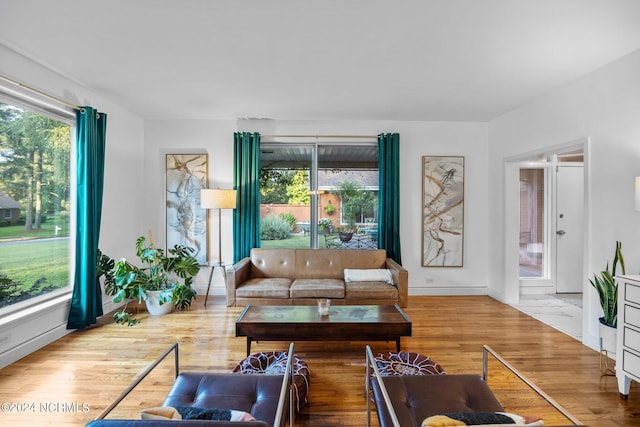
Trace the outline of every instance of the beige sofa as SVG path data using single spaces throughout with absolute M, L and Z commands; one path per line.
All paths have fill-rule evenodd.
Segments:
M 251 250 L 250 256 L 239 261 L 227 270 L 227 306 L 262 305 L 315 305 L 318 298 L 329 298 L 334 305 L 386 305 L 397 304 L 401 307 L 406 307 L 408 303 L 408 271 L 395 261 L 386 257 L 386 251 L 381 249 L 373 250 L 317 249 L 263 249 L 257 248 Z M 349 273 L 372 273 L 361 270 L 389 270 L 393 284 L 379 281 L 345 281 L 345 269 L 350 269 Z

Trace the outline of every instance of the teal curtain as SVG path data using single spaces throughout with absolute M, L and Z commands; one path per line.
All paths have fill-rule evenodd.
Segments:
M 394 259 L 396 262 L 401 263 L 400 225 L 400 191 L 399 172 L 400 168 L 399 151 L 399 133 L 378 134 L 379 154 L 379 247 L 385 249 L 388 257 Z
M 260 133 L 244 133 L 234 133 L 234 176 L 233 185 L 237 193 L 237 201 L 236 208 L 233 213 L 233 227 L 234 263 L 249 255 L 252 248 L 259 247 L 260 243 L 260 148 Z
M 69 329 L 82 329 L 96 323 L 97 318 L 103 314 L 102 305 L 102 294 L 100 284 L 96 276 L 96 264 L 100 230 L 104 173 L 105 146 L 106 126 L 107 116 L 90 107 L 83 107 L 76 115 L 76 208 L 75 261 L 74 284 L 67 327 Z

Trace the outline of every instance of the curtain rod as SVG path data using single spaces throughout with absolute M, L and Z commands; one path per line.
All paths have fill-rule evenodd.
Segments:
M 3 75 L 0 75 L 0 79 L 8 82 L 35 93 L 48 98 L 55 101 L 63 104 L 75 110 L 82 111 L 82 107 L 72 104 L 62 99 L 58 98 L 40 90 L 24 84 L 7 77 Z
M 373 138 L 377 139 L 379 135 L 265 135 L 260 134 L 260 137 L 263 138 Z

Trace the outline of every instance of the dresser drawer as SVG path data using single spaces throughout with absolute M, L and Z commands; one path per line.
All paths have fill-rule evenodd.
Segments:
M 640 352 L 640 332 L 633 329 L 627 328 L 629 327 L 624 327 L 623 332 L 623 345 L 628 348 L 635 351 Z
M 623 350 L 623 370 L 631 375 L 636 377 L 640 377 L 640 358 L 636 355 L 625 350 Z
M 625 282 L 624 285 L 624 297 L 625 301 L 632 302 L 630 303 L 640 304 L 640 286 Z
M 626 324 L 640 328 L 640 309 L 633 306 L 628 305 L 624 304 L 624 324 Z

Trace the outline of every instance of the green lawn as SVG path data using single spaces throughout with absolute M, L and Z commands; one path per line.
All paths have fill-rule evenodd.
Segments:
M 66 287 L 69 282 L 69 238 L 49 241 L 15 244 L 0 244 L 0 273 L 28 287 L 32 286 L 38 279 L 46 278 L 44 285 L 52 285 L 58 287 Z
M 274 249 L 289 248 L 295 249 L 304 248 L 310 248 L 310 235 L 304 236 L 289 236 L 289 238 L 282 240 L 261 240 L 261 247 L 264 248 Z
M 57 220 L 54 216 L 54 219 L 46 222 L 41 225 L 41 229 L 39 230 L 26 231 L 24 225 L 3 227 L 0 227 L 0 243 L 4 240 L 11 240 L 34 239 L 52 237 L 69 236 L 69 228 L 68 224 L 61 220 Z M 60 227 L 56 236 L 55 227 Z

